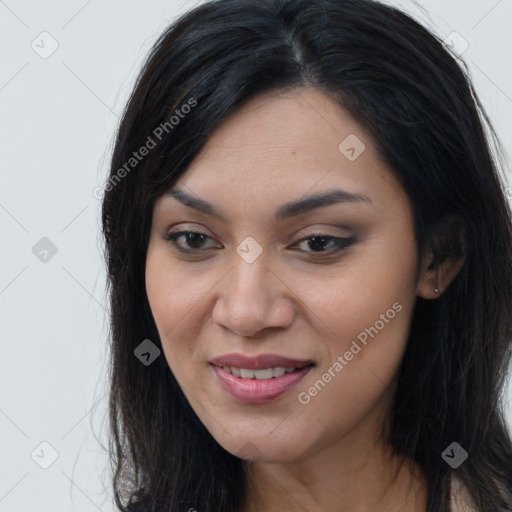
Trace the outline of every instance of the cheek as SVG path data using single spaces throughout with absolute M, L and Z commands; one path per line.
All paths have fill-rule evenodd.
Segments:
M 153 316 L 160 338 L 166 359 L 176 377 L 180 380 L 181 373 L 186 378 L 192 379 L 192 370 L 196 370 L 195 364 L 201 359 L 199 342 L 201 338 L 200 333 L 204 323 L 209 318 L 208 314 L 209 308 L 213 307 L 209 302 L 209 294 L 222 277 L 222 273 L 215 271 L 199 273 L 190 263 L 182 263 L 175 256 L 171 257 L 166 247 L 156 244 L 149 246 L 146 262 L 146 291 Z
M 308 309 L 314 313 L 311 317 L 324 349 L 321 368 L 299 389 L 303 394 L 299 402 L 311 409 L 310 413 L 326 419 L 334 415 L 343 423 L 348 423 L 368 411 L 378 400 L 392 379 L 398 368 L 407 343 L 411 319 L 415 303 L 414 284 L 416 260 L 413 239 L 404 240 L 403 245 L 395 243 L 386 245 L 382 242 L 376 250 L 376 245 L 364 255 L 347 265 L 346 271 L 340 270 L 337 277 L 333 276 L 327 287 L 312 286 L 311 280 L 308 284 Z M 328 408 L 328 403 L 337 403 L 337 409 Z
M 187 358 L 192 348 L 188 340 L 193 338 L 183 336 L 182 329 L 187 325 L 187 317 L 193 309 L 200 296 L 196 280 L 188 278 L 187 274 L 178 272 L 170 266 L 171 259 L 160 247 L 154 248 L 150 245 L 147 256 L 146 265 L 146 292 L 155 323 L 161 340 L 166 358 L 170 365 L 174 367 L 176 363 Z M 169 350 L 170 344 L 174 350 Z
M 372 340 L 372 333 L 382 340 L 396 340 L 397 346 L 403 346 L 402 342 L 408 331 L 409 321 L 416 298 L 414 287 L 416 264 L 416 257 L 413 238 L 386 241 L 386 237 L 382 236 L 378 239 L 371 240 L 354 255 L 349 257 L 333 272 L 326 278 L 320 280 L 310 279 L 299 280 L 290 275 L 289 280 L 294 283 L 294 290 L 307 307 L 303 310 L 311 312 L 310 323 L 316 324 L 324 339 L 329 341 L 330 350 L 338 352 L 348 350 L 352 341 L 358 337 L 363 344 L 366 338 Z
M 340 297 L 337 305 L 323 315 L 325 322 L 330 322 L 329 338 L 323 338 L 324 357 L 321 365 L 297 390 L 294 396 L 295 403 L 293 415 L 295 444 L 303 447 L 305 456 L 316 452 L 347 435 L 358 425 L 372 438 L 380 428 L 380 423 L 392 397 L 392 383 L 400 364 L 408 338 L 410 319 L 414 303 L 405 286 L 402 292 L 398 289 L 383 295 L 378 300 L 375 296 L 360 292 L 359 299 L 352 302 Z M 274 432 L 277 446 L 286 434 L 284 424 Z M 294 448 L 283 445 L 281 457 L 294 456 Z

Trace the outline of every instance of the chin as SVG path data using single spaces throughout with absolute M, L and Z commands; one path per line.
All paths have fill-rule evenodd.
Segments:
M 254 436 L 246 436 L 242 439 L 235 439 L 232 437 L 222 440 L 217 440 L 222 447 L 233 455 L 241 459 L 254 462 L 279 463 L 291 463 L 299 460 L 304 457 L 304 451 L 296 441 L 288 437 L 287 439 L 277 437 L 273 439 L 263 438 L 259 435 L 255 434 Z

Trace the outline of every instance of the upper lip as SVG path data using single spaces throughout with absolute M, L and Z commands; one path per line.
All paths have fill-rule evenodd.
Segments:
M 209 361 L 214 365 L 222 367 L 223 366 L 255 370 L 282 367 L 288 368 L 292 367 L 296 368 L 300 368 L 314 363 L 310 360 L 304 360 L 294 359 L 275 354 L 262 354 L 252 357 L 237 353 L 232 353 L 217 357 Z

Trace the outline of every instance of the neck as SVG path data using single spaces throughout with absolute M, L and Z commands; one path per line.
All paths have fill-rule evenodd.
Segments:
M 292 512 L 374 512 L 388 510 L 399 510 L 403 512 L 426 512 L 426 482 L 418 467 L 410 461 L 392 455 L 391 450 L 376 442 L 371 443 L 359 438 L 359 441 L 349 440 L 337 447 L 331 446 L 303 460 L 290 463 L 258 462 L 251 463 L 248 467 L 248 498 L 244 512 L 275 512 L 285 510 Z

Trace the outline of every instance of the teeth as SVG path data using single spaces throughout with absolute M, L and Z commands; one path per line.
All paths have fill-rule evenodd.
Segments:
M 250 369 L 240 369 L 240 374 L 241 378 L 248 379 L 253 379 L 255 376 L 255 371 Z
M 277 368 L 273 368 L 273 377 L 279 377 L 285 374 L 285 368 L 283 367 L 275 367 Z
M 235 376 L 245 379 L 249 379 L 266 380 L 283 376 L 286 373 L 290 373 L 294 372 L 298 368 L 292 367 L 279 367 L 255 370 L 251 369 L 246 369 L 233 367 L 223 366 L 222 369 L 228 373 L 230 373 Z
M 265 369 L 255 370 L 254 373 L 255 378 L 259 380 L 269 379 L 273 378 L 273 369 L 271 368 L 267 368 L 269 369 Z

